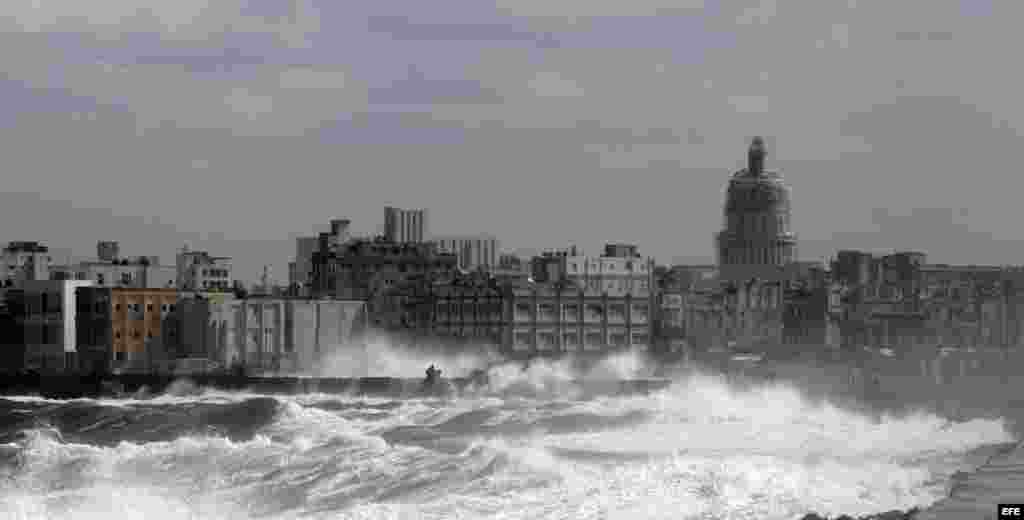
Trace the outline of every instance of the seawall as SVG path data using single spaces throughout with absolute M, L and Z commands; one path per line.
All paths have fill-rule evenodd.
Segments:
M 395 396 L 420 394 L 424 392 L 422 378 L 363 377 L 359 378 L 271 377 L 226 375 L 193 375 L 185 376 L 126 374 L 122 375 L 88 376 L 68 375 L 19 375 L 0 378 L 0 395 L 39 395 L 46 398 L 63 399 L 130 396 L 140 394 L 152 395 L 166 392 L 177 382 L 186 381 L 198 387 L 230 391 L 241 391 L 274 395 L 289 395 L 313 393 Z M 610 394 L 651 392 L 670 386 L 670 381 L 663 379 L 637 379 L 633 380 L 575 380 L 571 382 L 590 393 Z M 468 378 L 445 378 L 444 383 L 459 391 L 479 385 L 479 381 Z
M 1024 503 L 1024 441 L 1011 448 L 995 455 L 974 471 L 955 477 L 950 496 L 938 502 L 917 515 L 914 520 L 959 520 L 963 519 L 992 520 L 997 519 L 996 508 L 998 503 Z

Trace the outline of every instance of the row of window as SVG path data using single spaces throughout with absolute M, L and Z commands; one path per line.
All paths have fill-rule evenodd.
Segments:
M 557 319 L 556 304 L 537 304 L 536 309 L 532 303 L 519 302 L 515 306 L 515 317 L 516 321 L 532 319 L 535 315 L 539 318 L 546 319 Z M 625 304 L 607 304 L 607 310 L 603 304 L 585 304 L 584 309 L 584 320 L 600 320 L 607 311 L 609 319 L 625 319 L 626 315 Z M 580 308 L 579 304 L 570 303 L 562 305 L 562 319 L 566 321 L 575 321 L 579 319 L 580 313 Z M 631 307 L 633 321 L 645 321 L 648 317 L 648 305 L 644 303 L 635 303 Z
M 142 304 L 136 303 L 132 303 L 123 305 L 127 311 L 136 312 L 142 312 Z M 176 304 L 163 304 L 159 306 L 161 312 L 173 312 L 176 308 Z M 157 307 L 151 303 L 146 305 L 146 312 L 154 312 Z M 114 311 L 119 313 L 122 309 L 122 305 L 118 303 L 114 305 Z M 100 310 L 99 305 L 98 305 L 96 310 Z
M 747 213 L 735 213 L 730 216 L 729 231 L 740 234 L 748 234 L 771 233 L 784 232 L 788 227 L 788 220 L 786 215 L 771 213 L 772 214 L 760 213 L 755 214 Z
M 588 263 L 590 272 L 598 272 L 603 265 L 605 274 L 617 271 L 647 273 L 647 263 L 640 261 L 626 261 L 620 264 L 619 262 L 603 262 L 593 261 Z M 570 262 L 568 265 L 568 271 L 571 273 L 578 273 L 584 271 L 587 267 L 587 263 Z
M 227 281 L 203 281 L 203 289 L 220 289 L 225 290 L 230 287 Z
M 563 332 L 560 337 L 556 332 L 539 331 L 535 334 L 529 331 L 515 331 L 513 348 L 520 349 L 534 347 L 544 350 L 561 348 L 566 349 L 580 348 L 623 347 L 629 346 L 644 347 L 649 346 L 649 335 L 644 332 L 634 332 L 628 336 L 630 341 L 627 341 L 627 333 L 611 332 L 606 335 L 597 331 L 584 333 L 582 344 L 579 332 Z
M 142 333 L 137 329 L 132 329 L 128 334 L 129 339 L 137 339 L 142 337 Z M 115 329 L 114 334 L 115 339 L 122 339 L 122 334 L 119 329 Z M 175 337 L 177 335 L 173 329 L 167 329 L 167 335 L 171 337 Z M 148 340 L 154 338 L 152 331 L 145 332 L 145 336 Z
M 225 269 L 202 269 L 202 276 L 219 277 L 225 277 L 225 278 L 229 276 L 229 271 Z
M 619 291 L 646 290 L 650 287 L 647 278 L 639 279 L 631 279 L 627 278 L 613 279 L 589 278 L 585 280 L 587 288 L 592 291 L 605 291 L 612 292 L 617 290 Z

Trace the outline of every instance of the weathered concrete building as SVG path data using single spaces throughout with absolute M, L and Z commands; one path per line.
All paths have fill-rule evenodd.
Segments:
M 319 249 L 314 253 L 312 270 L 313 292 L 314 296 L 353 300 L 367 300 L 405 279 L 419 275 L 442 279 L 453 277 L 458 272 L 456 255 L 438 252 L 435 243 L 395 243 L 380 237 L 373 240 L 357 239 L 332 249 L 328 242 L 329 237 L 322 235 Z
M 636 246 L 628 244 L 606 244 L 604 253 L 600 256 L 588 256 L 579 254 L 575 247 L 567 251 L 547 252 L 531 260 L 532 278 L 539 283 L 569 282 L 578 289 L 582 290 L 619 296 L 630 294 L 638 295 L 656 293 L 653 258 L 640 257 Z
M 208 359 L 210 366 L 229 368 L 243 368 L 249 372 L 291 373 L 313 371 L 322 357 L 338 348 L 353 347 L 359 343 L 361 333 L 365 328 L 365 302 L 353 301 L 253 297 L 245 299 L 194 298 L 182 301 L 181 327 L 184 340 L 182 355 L 194 359 Z
M 91 280 L 99 287 L 154 288 L 174 288 L 176 281 L 176 267 L 171 265 L 161 265 L 158 256 L 145 256 L 129 258 L 119 257 L 120 250 L 118 242 L 102 241 L 97 244 L 97 258 L 64 265 L 51 265 L 51 278 L 57 280 Z
M 528 283 L 518 287 L 509 287 L 505 301 L 505 326 L 502 349 L 506 355 L 516 358 L 543 356 L 559 356 L 567 354 L 605 354 L 630 350 L 649 351 L 652 345 L 652 326 L 653 292 L 627 293 L 620 296 L 591 290 L 583 290 L 559 283 L 551 284 Z
M 192 251 L 186 246 L 179 251 L 176 261 L 176 287 L 183 291 L 230 291 L 233 286 L 233 270 L 231 258 L 213 256 L 203 251 Z
M 17 289 L 9 289 L 5 295 L 9 315 L 7 323 L 10 330 L 4 331 L 0 340 L 4 348 L 23 352 L 21 368 L 46 371 L 63 371 L 76 369 L 77 363 L 76 313 L 78 309 L 76 289 L 91 286 L 92 282 L 84 281 L 22 280 Z
M 7 286 L 18 286 L 25 281 L 43 281 L 51 279 L 49 272 L 52 261 L 48 247 L 38 242 L 32 241 L 14 241 L 7 244 L 2 251 L 2 264 L 0 264 L 0 284 Z
M 489 272 L 498 267 L 499 243 L 496 237 L 488 235 L 477 235 L 475 236 L 455 236 L 433 237 L 431 241 L 437 245 L 439 252 L 454 254 L 457 259 L 457 264 L 459 268 L 465 271 L 483 270 Z

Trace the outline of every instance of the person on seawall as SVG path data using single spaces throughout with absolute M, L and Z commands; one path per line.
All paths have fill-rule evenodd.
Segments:
M 441 374 L 441 370 L 437 369 L 432 363 L 426 370 L 426 381 L 429 383 L 434 383 L 439 379 Z

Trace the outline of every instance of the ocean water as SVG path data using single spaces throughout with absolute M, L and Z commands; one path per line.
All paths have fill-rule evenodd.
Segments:
M 827 514 L 864 514 L 931 504 L 948 493 L 950 475 L 977 464 L 987 451 L 1014 439 L 1002 419 L 953 422 L 922 411 L 890 416 L 851 411 L 810 397 L 784 382 L 736 385 L 718 376 L 693 372 L 678 376 L 670 388 L 646 395 L 584 395 L 572 384 L 577 375 L 564 364 L 536 363 L 525 369 L 517 365 L 495 365 L 488 386 L 443 398 L 384 399 L 337 395 L 267 396 L 206 390 L 182 383 L 165 394 L 144 399 L 55 401 L 32 397 L 0 399 L 0 518 L 151 519 L 349 518 L 440 519 L 792 519 L 811 511 Z M 587 376 L 597 378 L 637 375 L 637 362 L 618 358 L 596 368 Z

